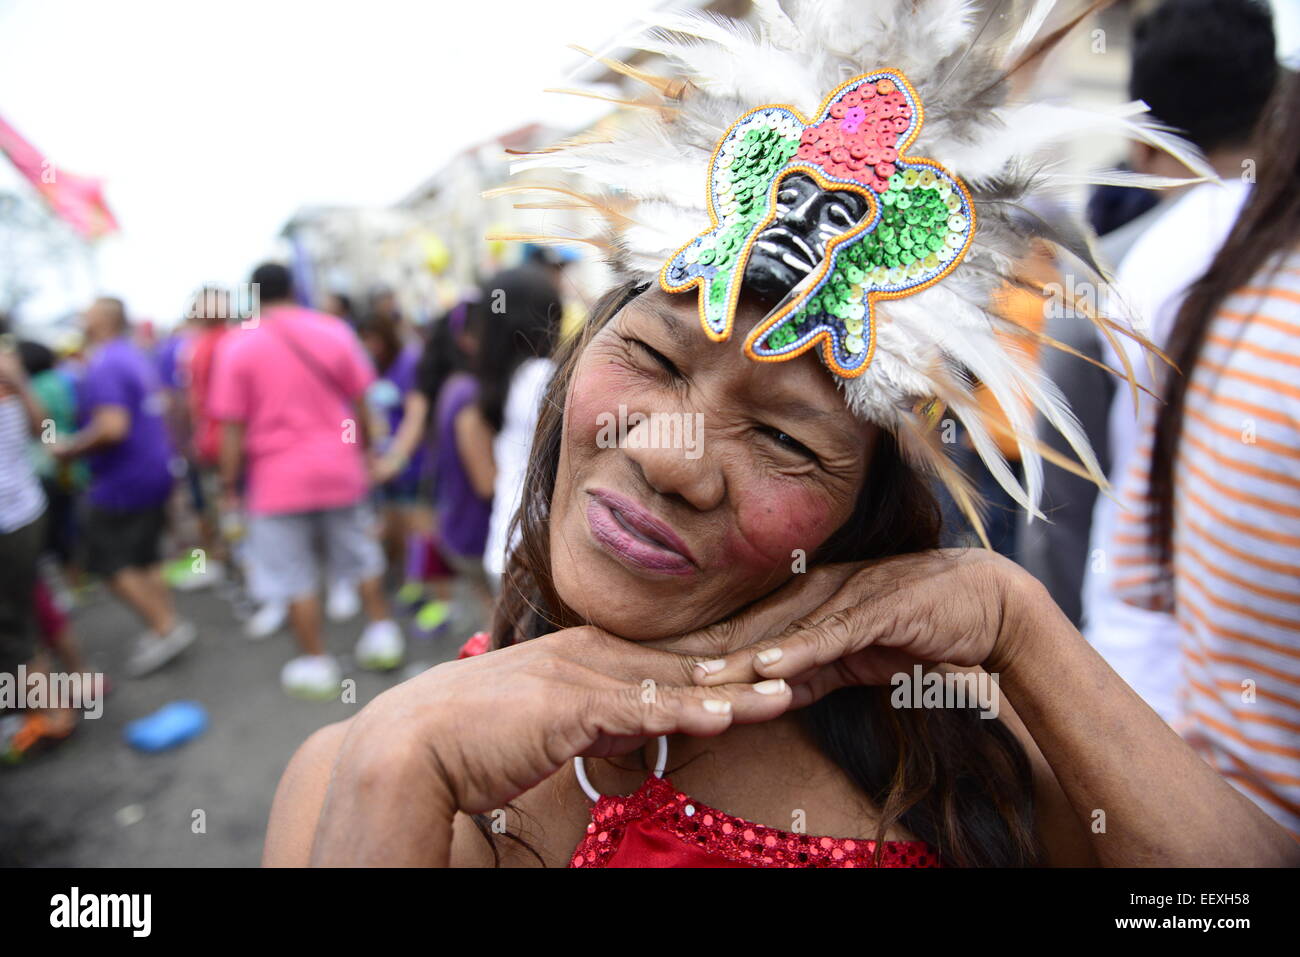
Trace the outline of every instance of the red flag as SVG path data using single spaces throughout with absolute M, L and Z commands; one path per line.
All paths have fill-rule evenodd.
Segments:
M 92 178 L 79 176 L 57 169 L 47 160 L 10 125 L 0 116 L 0 149 L 23 175 L 44 197 L 55 213 L 82 235 L 92 240 L 120 229 L 103 196 L 101 181 Z

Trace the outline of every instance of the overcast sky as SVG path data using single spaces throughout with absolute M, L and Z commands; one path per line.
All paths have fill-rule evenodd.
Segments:
M 139 0 L 0 0 L 0 112 L 59 169 L 102 178 L 124 232 L 100 245 L 97 285 L 125 297 L 136 315 L 169 321 L 181 313 L 188 293 L 204 281 L 235 282 L 272 249 L 277 231 L 294 209 L 307 204 L 384 204 L 402 197 L 457 150 L 534 119 L 574 127 L 602 111 L 595 101 L 542 92 L 584 61 L 565 44 L 600 45 L 658 0 L 356 0 L 352 2 L 257 0 L 143 2 Z M 89 293 L 56 283 L 28 312 L 54 314 Z M 1300 0 L 1273 0 L 1281 33 L 1296 37 Z M 18 179 L 8 164 L 0 161 L 0 189 L 11 188 Z
M 459 149 L 534 119 L 575 126 L 601 112 L 595 101 L 542 92 L 584 60 L 565 44 L 600 45 L 653 4 L 636 0 L 564 0 L 563 4 L 520 0 L 368 0 L 349 3 L 228 0 L 221 2 L 58 2 L 54 0 L 0 0 L 0 113 L 60 169 L 106 179 L 108 199 L 122 226 L 122 236 L 105 241 L 99 254 L 99 286 L 125 296 L 136 315 L 167 320 L 181 312 L 187 293 L 203 281 L 239 281 L 254 261 L 271 251 L 278 228 L 303 204 L 383 204 L 399 199 Z M 17 182 L 9 164 L 0 161 L 0 189 Z M 48 295 L 34 310 L 47 311 L 55 304 Z

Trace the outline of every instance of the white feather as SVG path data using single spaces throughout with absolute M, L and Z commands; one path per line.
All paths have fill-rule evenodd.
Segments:
M 657 111 L 640 111 L 614 127 L 610 142 L 577 144 L 515 163 L 514 170 L 560 170 L 590 184 L 595 206 L 635 198 L 625 221 L 593 209 L 577 218 L 590 237 L 614 246 L 613 263 L 623 277 L 651 278 L 674 251 L 709 224 L 706 193 L 707 157 L 738 115 L 769 102 L 790 105 L 810 117 L 830 90 L 849 78 L 884 66 L 902 70 L 916 88 L 926 108 L 926 121 L 912 152 L 940 161 L 972 188 L 980 227 L 961 264 L 946 279 L 912 296 L 876 304 L 876 353 L 863 376 L 838 382 L 848 405 L 859 416 L 906 433 L 916 401 L 940 395 L 962 420 L 980 457 L 1003 488 L 1032 515 L 1039 515 L 1043 461 L 1033 434 L 1035 409 L 1060 433 L 1084 467 L 1101 482 L 1100 470 L 1082 429 L 1057 389 L 1024 354 L 989 311 L 989 295 L 1015 277 L 1033 234 L 1030 226 L 1006 214 L 1008 207 L 1033 208 L 1042 198 L 1086 184 L 1170 186 L 1212 177 L 1214 172 L 1196 149 L 1150 119 L 1141 102 L 1099 108 L 1044 102 L 1008 103 L 1000 73 L 1030 49 L 1054 10 L 1056 0 L 1031 0 L 1027 8 L 1002 0 L 754 0 L 752 25 L 694 11 L 662 10 L 648 14 L 636 29 L 600 47 L 606 54 L 628 47 L 665 57 L 669 77 L 689 80 L 688 94 Z M 1104 136 L 1145 142 L 1176 157 L 1191 173 L 1184 179 L 1146 176 L 1107 168 L 1063 169 L 1060 159 L 1067 144 Z M 1001 406 L 1019 447 L 1024 483 L 1010 470 L 964 373 L 976 375 Z M 978 217 L 992 190 L 1002 204 Z M 1025 9 L 1019 20 L 1010 19 L 1012 9 Z

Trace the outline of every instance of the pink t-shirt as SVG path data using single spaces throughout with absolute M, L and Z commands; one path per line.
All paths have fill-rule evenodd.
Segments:
M 339 318 L 292 306 L 276 306 L 264 311 L 256 328 L 232 328 L 219 345 L 208 409 L 213 418 L 244 423 L 247 470 L 247 507 L 251 513 L 268 514 L 306 511 L 352 505 L 367 494 L 367 477 L 357 412 L 352 403 L 364 393 L 376 375 L 355 333 Z

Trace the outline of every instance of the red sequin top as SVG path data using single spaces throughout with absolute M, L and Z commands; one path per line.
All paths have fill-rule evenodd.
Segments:
M 876 842 L 797 834 L 755 824 L 703 805 L 677 790 L 668 779 L 650 776 L 635 794 L 624 796 L 602 796 L 592 809 L 592 819 L 570 862 L 570 867 L 682 867 L 705 868 L 748 867 L 875 867 Z M 939 857 L 925 841 L 885 841 L 880 867 L 940 867 Z

